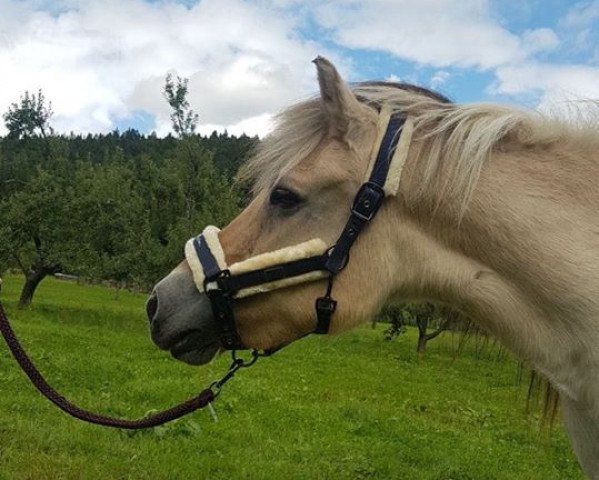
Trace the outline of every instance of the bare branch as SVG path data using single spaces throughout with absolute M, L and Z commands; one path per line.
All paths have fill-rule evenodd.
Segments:
M 451 317 L 447 317 L 439 326 L 436 330 L 431 333 L 426 335 L 426 339 L 427 341 L 431 340 L 435 338 L 441 333 L 446 330 L 451 321 Z

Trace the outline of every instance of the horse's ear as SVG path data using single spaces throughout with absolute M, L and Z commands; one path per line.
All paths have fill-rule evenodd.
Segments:
M 347 84 L 341 77 L 333 64 L 328 60 L 320 56 L 313 60 L 317 68 L 318 78 L 320 88 L 322 108 L 328 119 L 331 135 L 343 138 L 348 133 L 352 121 L 357 120 L 360 116 L 364 114 L 364 107 L 357 99 Z

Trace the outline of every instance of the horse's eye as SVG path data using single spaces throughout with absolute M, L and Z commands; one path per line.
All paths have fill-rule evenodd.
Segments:
M 278 187 L 273 189 L 270 196 L 270 204 L 285 209 L 291 209 L 296 207 L 302 203 L 302 199 L 299 195 L 294 192 L 284 188 Z

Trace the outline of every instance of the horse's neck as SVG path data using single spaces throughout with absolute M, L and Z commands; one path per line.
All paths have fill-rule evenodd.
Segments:
M 418 240 L 419 248 L 430 250 L 419 257 L 425 259 L 423 289 L 426 295 L 458 307 L 499 338 L 503 343 L 546 375 L 564 394 L 593 405 L 599 419 L 599 234 L 599 191 L 596 187 L 599 171 L 574 172 L 561 165 L 562 159 L 522 153 L 497 156 L 486 165 L 464 218 L 457 229 L 453 205 L 442 205 L 432 220 L 421 216 L 417 221 L 419 233 L 429 241 Z M 584 158 L 586 166 L 593 163 Z
M 564 407 L 564 419 L 576 453 L 586 474 L 593 480 L 599 480 L 599 187 L 599 162 L 589 153 L 582 152 L 580 158 L 547 151 L 547 157 L 538 152 L 503 153 L 492 158 L 484 168 L 468 208 L 458 227 L 454 213 L 459 209 L 449 201 L 440 205 L 434 216 L 425 211 L 436 204 L 433 193 L 430 198 L 410 198 L 410 179 L 403 181 L 404 198 L 399 223 L 403 240 L 398 247 L 401 262 L 402 283 L 397 294 L 418 296 L 447 303 L 461 310 L 546 376 L 560 392 Z M 418 175 L 412 175 L 412 182 L 417 183 Z

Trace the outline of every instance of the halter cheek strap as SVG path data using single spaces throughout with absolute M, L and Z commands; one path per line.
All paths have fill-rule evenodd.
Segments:
M 218 236 L 219 229 L 212 226 L 207 227 L 201 235 L 188 241 L 185 252 L 197 288 L 208 296 L 215 319 L 219 326 L 221 343 L 224 348 L 233 350 L 245 348 L 236 329 L 233 305 L 235 299 L 328 277 L 325 295 L 316 299 L 315 304 L 317 323 L 314 333 L 324 334 L 328 333 L 332 316 L 335 312 L 337 303 L 332 297 L 334 277 L 343 270 L 349 260 L 349 253 L 359 234 L 377 213 L 386 195 L 396 195 L 402 171 L 408 153 L 413 128 L 411 120 L 398 115 L 390 115 L 387 109 L 382 109 L 379 119 L 379 133 L 376 144 L 380 146 L 370 164 L 368 180 L 361 186 L 355 197 L 347 223 L 334 246 L 328 249 L 322 239 L 314 239 L 297 245 L 255 256 L 228 266 Z

